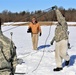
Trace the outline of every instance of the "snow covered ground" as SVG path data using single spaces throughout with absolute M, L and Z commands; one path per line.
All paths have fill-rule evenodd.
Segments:
M 16 68 L 16 72 L 21 72 L 19 73 L 23 72 L 27 74 L 24 75 L 76 75 L 76 36 L 75 31 L 76 33 L 76 27 L 74 26 L 69 26 L 69 29 L 68 29 L 70 32 L 69 36 L 69 40 L 71 44 L 71 49 L 68 49 L 68 53 L 70 56 L 70 65 L 67 67 L 64 66 L 64 59 L 63 62 L 63 67 L 64 67 L 62 71 L 58 72 L 54 72 L 53 70 L 56 66 L 55 61 L 55 51 L 54 53 L 55 47 L 54 48 L 55 44 L 52 46 L 41 49 L 37 51 L 33 50 L 32 47 L 31 35 L 27 33 L 27 28 L 29 27 L 25 26 L 18 26 L 20 27 L 13 26 L 3 26 L 2 29 L 2 31 L 7 31 L 3 34 L 10 38 L 11 36 L 10 37 L 10 32 L 13 32 L 13 39 L 12 39 L 17 47 L 17 58 L 19 58 L 23 59 L 23 63 L 20 65 L 19 63 Z M 55 26 L 43 26 L 41 27 L 42 31 L 42 35 L 43 36 L 39 37 L 39 40 L 38 47 L 45 45 L 46 38 L 48 38 L 47 41 L 46 45 L 50 45 L 50 41 L 51 41 L 54 35 Z M 50 31 L 50 35 L 49 34 L 49 30 Z M 9 30 L 10 28 L 12 29 L 10 30 Z M 13 27 L 15 28 L 11 28 Z M 49 37 L 48 36 L 48 35 L 50 36 Z M 41 59 L 42 57 L 42 61 Z
M 21 24 L 25 24 L 29 22 L 6 22 L 2 24 L 4 25 L 11 26 L 13 24 L 14 25 Z

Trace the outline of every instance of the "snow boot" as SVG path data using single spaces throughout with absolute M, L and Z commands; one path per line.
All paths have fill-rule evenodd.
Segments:
M 53 69 L 53 71 L 60 71 L 64 68 L 60 67 L 56 67 L 58 68 Z
M 65 61 L 65 66 L 68 66 L 70 61 Z

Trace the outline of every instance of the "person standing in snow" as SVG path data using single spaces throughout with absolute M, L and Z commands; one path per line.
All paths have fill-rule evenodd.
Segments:
M 63 69 L 62 66 L 62 59 L 63 59 L 67 60 L 65 62 L 65 66 L 68 66 L 69 64 L 70 58 L 67 52 L 68 48 L 68 44 L 67 46 L 68 42 L 68 35 L 67 30 L 68 32 L 68 27 L 67 23 L 65 19 L 65 17 L 63 17 L 63 16 L 57 7 L 57 6 L 52 7 L 53 11 L 55 9 L 56 14 L 58 22 L 57 26 L 55 30 L 55 35 L 52 40 L 51 43 L 52 46 L 54 41 L 56 42 L 55 47 L 55 55 L 56 63 L 57 67 L 52 70 L 55 71 L 59 71 Z
M 37 50 L 38 42 L 38 33 L 41 37 L 42 34 L 40 25 L 37 21 L 35 17 L 33 17 L 31 22 L 27 31 L 27 33 L 31 32 L 32 36 L 33 49 L 36 50 Z
M 16 69 L 17 61 L 16 47 L 13 41 L 11 40 L 13 39 L 10 39 L 4 35 L 1 29 L 1 18 L 0 21 L 0 75 L 14 75 Z

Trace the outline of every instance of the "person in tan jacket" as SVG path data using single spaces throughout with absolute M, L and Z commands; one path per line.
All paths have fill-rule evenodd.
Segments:
M 31 32 L 32 36 L 33 49 L 36 50 L 37 50 L 38 42 L 38 33 L 41 37 L 42 34 L 40 25 L 37 21 L 36 18 L 32 18 L 32 22 L 31 20 L 29 27 L 27 31 L 27 33 Z

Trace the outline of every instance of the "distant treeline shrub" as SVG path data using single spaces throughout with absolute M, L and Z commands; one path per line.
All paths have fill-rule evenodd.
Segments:
M 10 11 L 6 10 L 5 10 L 0 13 L 0 17 L 2 20 L 2 22 L 18 22 L 31 21 L 32 16 L 33 17 L 37 17 L 37 20 L 40 21 L 56 21 L 57 20 L 56 17 L 55 11 L 53 11 L 51 10 L 46 12 L 46 11 L 39 10 L 32 12 L 34 11 L 30 12 L 28 11 L 16 12 L 14 13 Z M 69 21 L 76 21 L 76 9 L 72 8 L 67 9 L 67 10 L 62 7 L 59 8 L 62 13 L 65 17 L 66 20 Z

